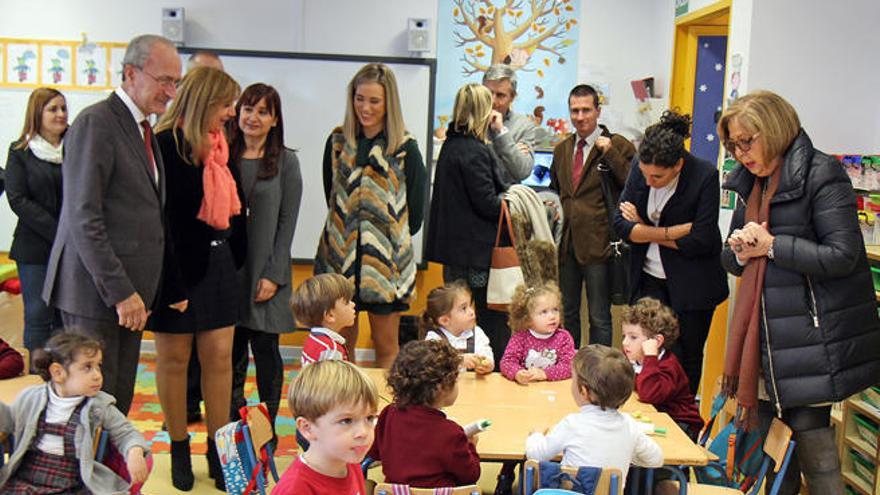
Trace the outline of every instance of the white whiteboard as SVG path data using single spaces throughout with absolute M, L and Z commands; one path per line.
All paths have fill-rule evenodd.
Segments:
M 220 53 L 226 71 L 244 88 L 253 83 L 262 82 L 274 86 L 281 96 L 285 131 L 285 145 L 297 151 L 303 178 L 303 194 L 298 221 L 290 256 L 299 260 L 312 260 L 327 213 L 323 190 L 322 167 L 324 144 L 331 130 L 342 123 L 345 110 L 346 86 L 358 69 L 369 61 L 362 57 L 300 55 L 228 51 Z M 409 131 L 416 137 L 426 166 L 430 166 L 429 127 L 433 105 L 433 61 L 394 59 L 386 64 L 393 69 L 398 82 L 405 122 Z M 4 89 L 0 93 L 0 144 L 7 147 L 21 132 L 27 100 L 31 90 Z M 109 92 L 64 91 L 72 121 L 83 108 L 106 97 Z M 0 204 L 0 250 L 9 251 L 16 219 L 4 197 Z M 424 225 L 413 240 L 416 261 L 422 261 Z M 181 49 L 181 57 L 185 63 L 191 49 Z

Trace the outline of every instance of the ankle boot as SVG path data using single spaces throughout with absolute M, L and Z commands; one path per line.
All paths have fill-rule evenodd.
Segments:
M 214 479 L 215 487 L 220 490 L 225 491 L 225 480 L 223 474 L 218 452 L 217 451 L 215 441 L 212 439 L 207 439 L 207 450 L 206 455 L 210 478 Z
M 189 491 L 193 488 L 194 478 L 191 462 L 190 445 L 189 436 L 186 440 L 176 441 L 171 441 L 171 468 L 172 482 L 173 486 L 179 490 L 185 491 Z
M 841 466 L 836 443 L 835 433 L 833 427 L 825 427 L 801 432 L 796 435 L 798 459 L 801 471 L 805 477 L 810 494 L 835 495 L 844 495 L 844 488 L 841 475 Z

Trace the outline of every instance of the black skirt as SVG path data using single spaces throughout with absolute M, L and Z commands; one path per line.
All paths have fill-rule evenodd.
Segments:
M 242 295 L 240 278 L 235 266 L 233 255 L 228 242 L 224 241 L 214 241 L 210 250 L 206 276 L 193 287 L 187 288 L 188 304 L 187 310 L 181 313 L 166 306 L 158 309 L 152 314 L 150 329 L 155 332 L 183 334 L 216 329 L 235 325 L 238 321 Z

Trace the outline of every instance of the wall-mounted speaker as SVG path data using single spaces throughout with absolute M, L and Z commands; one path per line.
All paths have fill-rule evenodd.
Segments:
M 162 35 L 177 45 L 183 45 L 185 42 L 185 10 L 182 6 L 175 8 L 162 8 Z
M 429 19 L 419 18 L 409 18 L 408 22 L 407 41 L 408 51 L 413 52 L 427 52 L 431 51 L 431 47 L 430 24 Z

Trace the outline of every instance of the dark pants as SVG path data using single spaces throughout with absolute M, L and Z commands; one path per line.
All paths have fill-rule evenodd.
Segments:
M 705 344 L 711 325 L 714 309 L 706 310 L 693 310 L 683 311 L 672 307 L 679 320 L 680 336 L 670 349 L 678 358 L 688 378 L 690 391 L 696 395 L 699 388 L 701 378 Z M 671 307 L 669 293 L 666 280 L 656 278 L 644 272 L 642 272 L 640 285 L 636 292 L 637 297 L 652 297 Z
M 826 428 L 830 426 L 830 419 L 831 405 L 826 406 L 810 407 L 809 406 L 788 408 L 782 410 L 782 421 L 792 429 L 794 442 L 801 442 L 800 433 L 821 428 Z M 796 495 L 800 492 L 801 478 L 801 472 L 798 459 L 797 449 L 795 449 L 792 456 L 782 484 L 779 491 L 779 495 Z M 761 430 L 766 438 L 772 420 L 776 415 L 775 407 L 768 401 L 759 401 L 758 411 Z M 773 484 L 772 468 L 767 483 L 768 489 Z
M 21 283 L 21 291 L 24 307 L 24 345 L 31 353 L 36 349 L 43 348 L 50 337 L 63 328 L 60 312 L 46 304 L 41 295 L 46 275 L 47 265 L 17 263 L 18 276 Z
M 201 369 L 197 351 L 196 340 L 193 338 L 191 353 L 187 371 L 187 412 L 188 416 L 194 415 L 201 412 L 200 402 L 202 401 L 201 382 Z
M 103 385 L 102 390 L 116 398 L 116 407 L 123 415 L 127 415 L 132 403 L 137 369 L 139 361 L 142 332 L 138 331 L 132 331 L 118 325 L 116 321 L 100 320 L 61 311 L 62 319 L 67 329 L 77 329 L 83 333 L 101 341 L 103 345 Z
M 560 260 L 559 275 L 564 313 L 564 327 L 572 335 L 576 348 L 580 348 L 582 330 L 580 318 L 581 296 L 582 288 L 586 288 L 589 321 L 590 325 L 588 343 L 612 346 L 612 327 L 609 268 L 606 262 L 583 265 L 579 263 L 575 257 L 572 245 Z
M 248 365 L 248 345 L 254 355 L 257 385 L 260 401 L 266 403 L 273 429 L 279 406 L 283 382 L 283 362 L 280 354 L 279 343 L 279 335 L 250 329 L 238 326 L 235 330 L 232 353 L 233 367 L 232 395 L 230 416 L 231 420 L 239 419 L 238 409 L 247 403 L 243 390 L 246 378 Z

